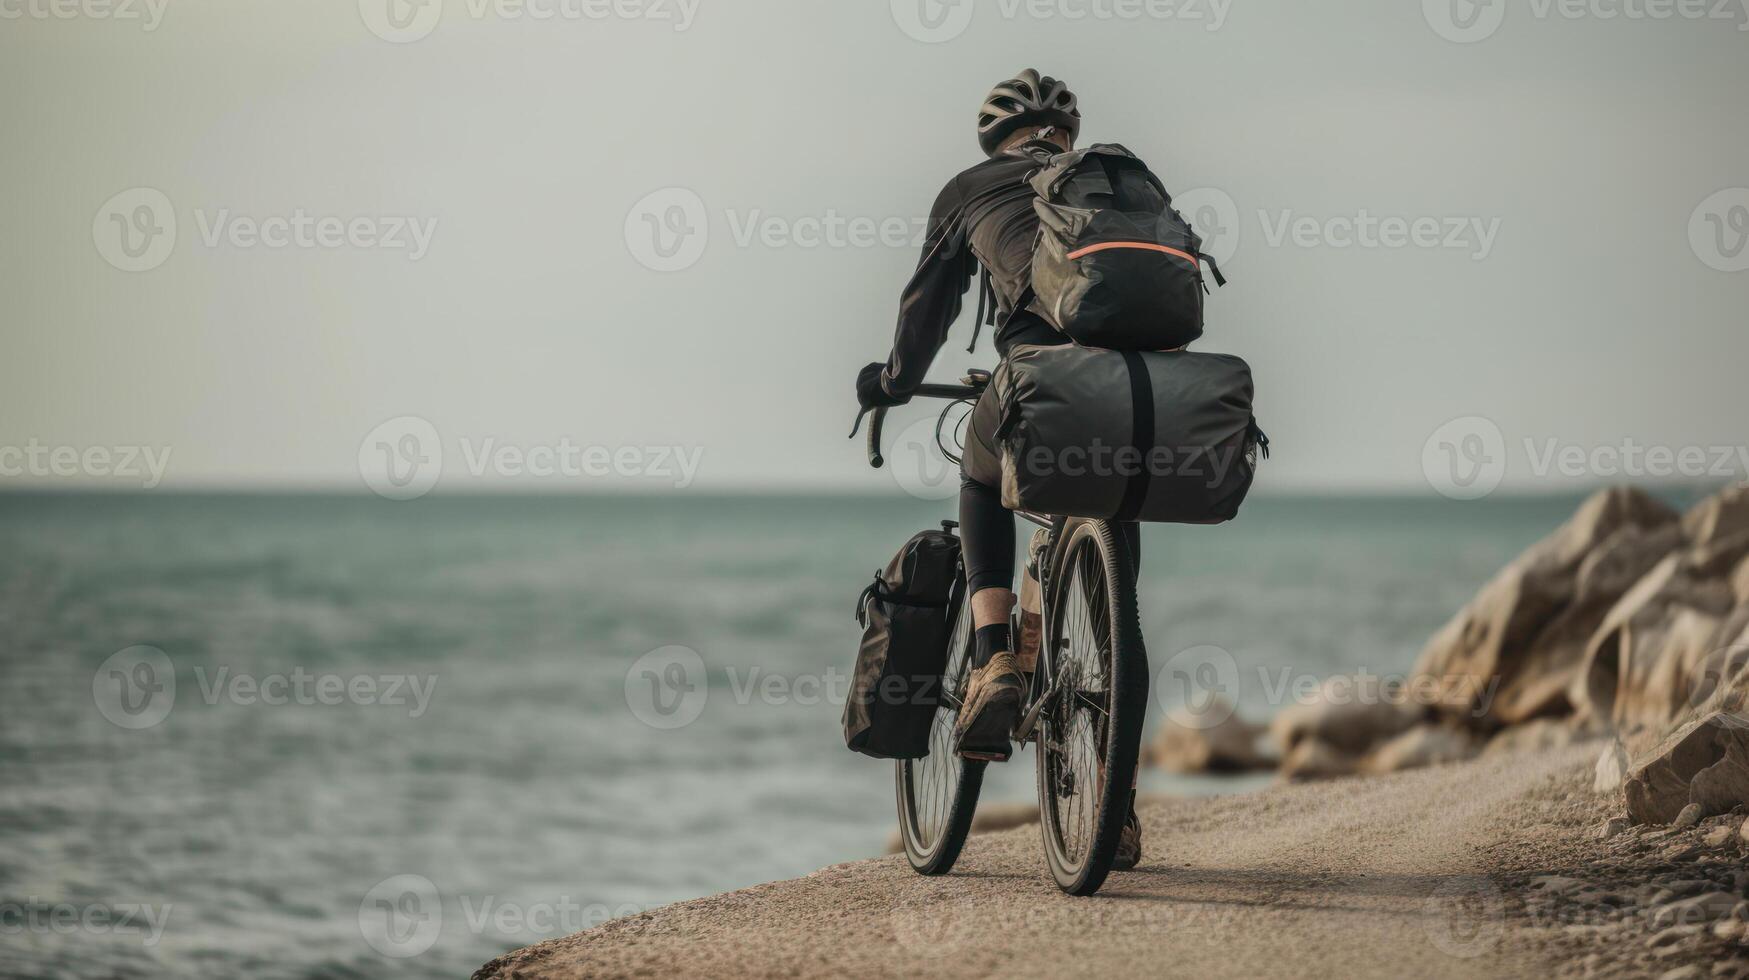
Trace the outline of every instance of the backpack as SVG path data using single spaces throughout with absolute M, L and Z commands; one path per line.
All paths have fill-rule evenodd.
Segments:
M 949 643 L 960 597 L 953 594 L 961 559 L 960 540 L 951 532 L 954 522 L 944 522 L 942 530 L 927 530 L 912 537 L 859 598 L 856 618 L 864 628 L 843 716 L 846 745 L 853 751 L 878 758 L 915 759 L 928 755 L 931 726 L 939 703 Z
M 1154 351 L 1180 348 L 1203 335 L 1204 263 L 1219 286 L 1226 282 L 1212 258 L 1201 252 L 1202 240 L 1172 205 L 1169 193 L 1145 163 L 1118 144 L 1095 144 L 1083 150 L 1053 154 L 1031 150 L 1042 166 L 1030 178 L 1040 225 L 1032 262 L 1030 297 L 1023 297 L 1017 308 L 1033 300 L 1033 308 L 1064 334 L 1082 346 L 1119 350 Z

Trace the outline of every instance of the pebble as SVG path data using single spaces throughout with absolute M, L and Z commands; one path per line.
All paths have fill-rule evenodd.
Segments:
M 1627 829 L 1629 825 L 1628 819 L 1624 817 L 1615 817 L 1607 820 L 1601 825 L 1596 834 L 1599 839 L 1609 839 L 1617 836 Z
M 1737 835 L 1737 831 L 1728 824 L 1724 824 L 1709 830 L 1702 839 L 1709 847 L 1720 848 L 1727 846 Z
M 1689 827 L 1699 823 L 1704 814 L 1701 806 L 1697 803 L 1690 803 L 1681 810 L 1673 823 L 1673 827 L 1682 828 Z

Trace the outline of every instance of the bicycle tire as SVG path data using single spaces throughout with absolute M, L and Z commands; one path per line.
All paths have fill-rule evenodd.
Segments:
M 920 874 L 932 876 L 947 874 L 955 864 L 971 829 L 986 763 L 961 759 L 955 750 L 953 732 L 957 711 L 944 699 L 932 723 L 929 755 L 919 760 L 898 760 L 895 767 L 896 794 L 901 839 L 910 866 Z M 957 607 L 942 684 L 943 691 L 962 697 L 970 671 L 973 632 L 970 604 L 965 598 L 963 576 L 955 585 Z
M 1039 717 L 1037 772 L 1042 834 L 1047 861 L 1059 888 L 1074 896 L 1096 894 L 1109 874 L 1130 808 L 1148 695 L 1148 666 L 1137 606 L 1134 557 L 1119 527 L 1108 521 L 1071 520 L 1064 526 L 1053 569 L 1045 652 L 1051 659 L 1052 681 L 1063 676 L 1065 685 Z M 1079 765 L 1082 745 L 1099 754 L 1091 766 Z M 1091 794 L 1076 783 L 1094 782 Z M 1106 705 L 1103 719 L 1096 711 L 1100 700 Z M 1089 664 L 1102 665 L 1104 673 L 1095 673 Z M 1086 608 L 1077 617 L 1076 601 Z

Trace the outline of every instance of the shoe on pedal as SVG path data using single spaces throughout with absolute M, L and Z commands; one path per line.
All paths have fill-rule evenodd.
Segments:
M 1011 733 L 1020 716 L 1025 682 L 1011 653 L 997 653 L 985 667 L 974 670 L 955 726 L 955 746 L 959 755 L 970 760 L 992 762 L 1006 761 L 1012 754 Z

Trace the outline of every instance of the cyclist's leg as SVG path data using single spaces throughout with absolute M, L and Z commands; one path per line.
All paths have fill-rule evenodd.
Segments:
M 973 667 L 983 667 L 996 653 L 1011 652 L 1010 615 L 1015 599 L 1012 591 L 1016 534 L 1013 514 L 1001 505 L 1000 492 L 968 475 L 963 478 L 960 496 L 960 531 L 977 641 Z
M 1015 530 L 1013 514 L 1002 506 L 1000 491 L 1001 465 L 993 434 L 999 421 L 999 405 L 994 385 L 985 391 L 972 410 L 962 465 L 963 478 L 960 499 L 961 536 L 977 639 L 973 666 L 984 667 L 995 653 L 1012 652 L 1009 618 L 1015 600 L 1013 594 Z

